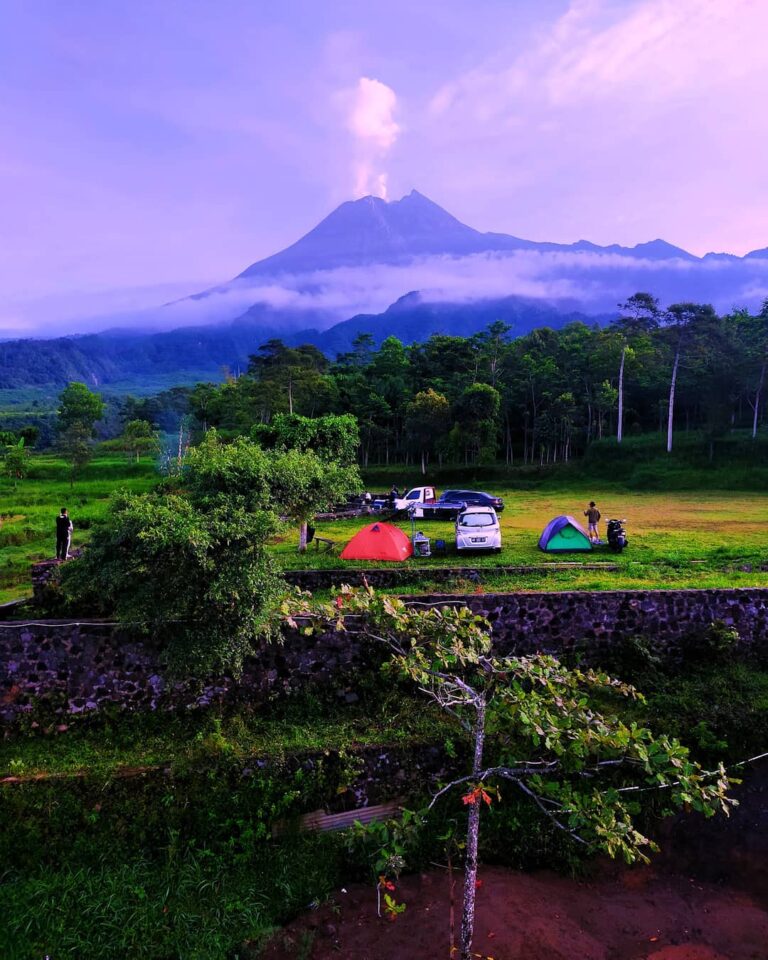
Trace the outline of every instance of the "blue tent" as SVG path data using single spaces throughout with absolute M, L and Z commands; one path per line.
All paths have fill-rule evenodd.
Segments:
M 538 545 L 541 550 L 547 552 L 587 551 L 592 548 L 587 532 L 575 518 L 569 515 L 561 515 L 551 520 L 542 533 Z

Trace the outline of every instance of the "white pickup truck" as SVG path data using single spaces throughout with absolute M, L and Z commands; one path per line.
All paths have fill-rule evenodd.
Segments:
M 436 488 L 429 486 L 411 488 L 401 497 L 394 500 L 394 509 L 398 511 L 405 511 L 417 519 L 438 519 L 449 520 L 454 519 L 465 506 L 464 502 L 455 502 L 438 500 Z

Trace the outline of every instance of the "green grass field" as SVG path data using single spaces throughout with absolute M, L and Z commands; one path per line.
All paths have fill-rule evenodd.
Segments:
M 55 518 L 61 507 L 68 507 L 75 527 L 73 546 L 83 545 L 93 522 L 104 514 L 111 492 L 124 488 L 138 492 L 147 490 L 158 480 L 153 462 L 132 463 L 122 455 L 98 456 L 86 469 L 82 477 L 70 486 L 68 467 L 63 460 L 52 455 L 33 455 L 29 477 L 14 487 L 11 481 L 3 475 L 0 480 L 0 603 L 29 593 L 29 567 L 31 563 L 55 556 Z
M 768 585 L 768 573 L 758 569 L 765 560 L 765 548 L 762 538 L 768 524 L 768 497 L 763 494 L 712 492 L 641 493 L 570 484 L 559 491 L 521 491 L 505 489 L 502 485 L 488 485 L 489 491 L 503 495 L 506 505 L 501 517 L 503 547 L 500 554 L 459 554 L 453 549 L 453 523 L 422 522 L 419 527 L 427 536 L 444 539 L 448 545 L 447 555 L 414 562 L 424 567 L 447 565 L 479 566 L 489 571 L 486 585 L 504 589 L 605 589 L 629 587 L 719 587 L 733 585 Z M 557 514 L 570 513 L 579 517 L 590 499 L 595 499 L 604 518 L 617 515 L 626 519 L 630 548 L 618 557 L 604 547 L 587 553 L 543 554 L 536 545 L 546 523 Z M 347 564 L 332 553 L 310 549 L 304 559 L 295 552 L 295 537 L 289 536 L 274 548 L 286 568 L 299 568 L 306 565 L 341 569 Z M 317 533 L 342 545 L 369 520 L 358 519 L 319 523 Z M 537 566 L 537 572 L 493 577 L 492 569 L 502 566 Z M 583 565 L 602 561 L 618 564 L 619 571 L 583 569 Z M 573 562 L 570 570 L 553 570 L 552 563 Z M 409 521 L 398 524 L 410 533 Z M 752 571 L 739 570 L 743 566 L 752 566 Z
M 584 589 L 747 586 L 768 584 L 768 572 L 759 567 L 768 562 L 763 537 L 768 526 L 768 494 L 721 491 L 640 492 L 605 483 L 591 485 L 565 470 L 557 487 L 558 474 L 552 474 L 542 489 L 515 490 L 517 475 L 476 485 L 504 496 L 507 508 L 501 513 L 503 545 L 500 555 L 458 555 L 452 550 L 453 524 L 422 522 L 426 535 L 447 540 L 448 554 L 417 562 L 424 567 L 471 565 L 487 569 L 486 589 Z M 74 547 L 84 544 L 92 523 L 104 514 L 110 494 L 116 490 L 146 491 L 158 478 L 151 461 L 136 464 L 121 456 L 98 456 L 71 489 L 66 463 L 51 455 L 35 455 L 29 477 L 15 488 L 7 478 L 0 478 L 0 603 L 29 593 L 29 564 L 54 555 L 54 519 L 61 506 L 68 506 L 75 526 Z M 614 515 L 626 517 L 630 548 L 618 558 L 604 548 L 587 554 L 547 555 L 537 549 L 538 538 L 547 521 L 561 512 L 580 516 L 590 498 L 596 500 L 604 518 Z M 296 553 L 297 532 L 288 528 L 274 543 L 275 556 L 284 568 L 345 568 L 337 553 L 311 548 L 304 557 Z M 339 550 L 369 519 L 319 522 L 316 534 L 334 540 Z M 493 574 L 499 566 L 536 566 L 535 572 L 512 575 Z M 603 561 L 618 564 L 618 571 L 585 569 L 583 564 Z M 567 570 L 555 570 L 551 564 L 565 560 L 575 565 Z M 428 575 L 421 587 L 404 587 L 404 592 L 430 588 Z M 410 533 L 410 522 L 400 523 Z

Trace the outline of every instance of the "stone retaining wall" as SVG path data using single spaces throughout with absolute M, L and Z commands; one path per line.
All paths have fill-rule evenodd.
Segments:
M 549 574 L 566 569 L 594 570 L 615 572 L 619 569 L 618 564 L 604 561 L 594 563 L 554 562 L 526 565 L 505 566 L 495 565 L 491 567 L 471 566 L 416 566 L 361 569 L 342 569 L 286 570 L 282 575 L 289 584 L 311 592 L 345 584 L 359 586 L 365 582 L 376 588 L 394 588 L 408 584 L 441 583 L 463 581 L 470 583 L 481 583 L 490 577 L 536 574 Z
M 461 566 L 417 566 L 413 565 L 364 568 L 308 569 L 282 571 L 282 575 L 288 584 L 312 592 L 335 587 L 344 584 L 359 586 L 365 582 L 376 588 L 394 588 L 411 584 L 431 583 L 435 584 L 464 582 L 474 584 L 484 582 L 486 578 L 493 577 L 536 574 L 549 574 L 566 569 L 593 570 L 615 572 L 620 568 L 615 562 L 601 561 L 591 563 L 560 561 L 527 565 Z M 49 560 L 32 565 L 31 576 L 34 603 L 40 610 L 55 609 L 57 594 L 57 575 L 60 569 L 59 561 Z
M 75 716 L 106 709 L 189 709 L 236 702 L 264 703 L 272 696 L 291 694 L 313 685 L 349 703 L 364 695 L 365 685 L 376 681 L 371 672 L 384 656 L 384 651 L 358 635 L 336 633 L 310 637 L 288 632 L 282 644 L 266 644 L 248 661 L 242 678 L 220 677 L 205 683 L 170 683 L 164 674 L 156 644 L 125 637 L 115 626 L 97 622 L 50 621 L 33 623 L 0 621 L 0 721 L 8 727 L 25 718 L 49 728 L 69 723 Z M 586 662 L 601 662 L 628 637 L 643 636 L 660 655 L 679 659 L 684 643 L 717 620 L 737 629 L 742 653 L 768 653 L 768 588 L 728 590 L 625 591 L 491 594 L 419 597 L 419 602 L 461 603 L 492 621 L 496 648 L 503 654 L 543 651 L 561 653 L 578 651 Z

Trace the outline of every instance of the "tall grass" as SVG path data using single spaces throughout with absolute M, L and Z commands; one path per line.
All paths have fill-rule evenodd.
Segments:
M 306 835 L 286 837 L 281 843 L 267 842 L 231 857 L 216 855 L 204 849 L 189 849 L 177 856 L 170 850 L 164 862 L 149 858 L 118 864 L 102 858 L 91 867 L 46 869 L 22 876 L 7 873 L 0 878 L 0 939 L 3 960 L 40 960 L 44 957 L 110 960 L 121 956 L 133 960 L 235 960 L 240 955 L 236 945 L 261 938 L 314 901 L 324 901 L 341 878 L 342 847 L 338 835 Z

